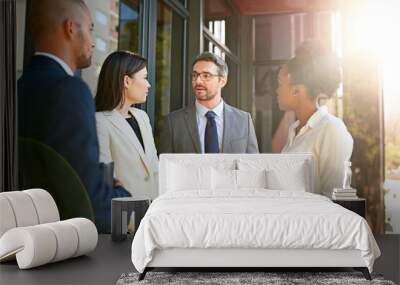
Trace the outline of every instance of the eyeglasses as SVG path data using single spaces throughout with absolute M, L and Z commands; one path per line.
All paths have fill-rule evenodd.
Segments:
M 220 77 L 221 75 L 209 73 L 210 72 L 201 72 L 203 73 L 192 72 L 191 76 L 191 80 L 194 81 L 196 81 L 199 76 L 202 81 L 208 81 L 212 79 L 214 77 Z

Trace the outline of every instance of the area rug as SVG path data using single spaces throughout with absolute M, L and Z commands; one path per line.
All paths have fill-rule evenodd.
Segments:
M 375 284 L 378 285 L 396 285 L 392 281 L 384 280 L 382 276 L 378 275 L 372 275 L 373 281 L 366 280 L 360 272 L 148 272 L 144 280 L 138 281 L 139 273 L 132 273 L 122 274 L 116 284 L 118 285 L 155 284 L 161 285 L 166 284 L 175 285 L 198 284 L 229 285 L 236 284 L 244 285 L 248 284 L 287 285 L 308 284 L 341 285 Z

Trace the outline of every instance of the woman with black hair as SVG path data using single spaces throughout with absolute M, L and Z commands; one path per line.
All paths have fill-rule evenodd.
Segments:
M 100 153 L 100 161 L 106 163 L 114 162 L 114 176 L 131 194 L 134 198 L 153 199 L 157 197 L 158 177 L 158 159 L 151 126 L 148 115 L 143 111 L 131 105 L 145 103 L 150 85 L 147 79 L 146 59 L 134 53 L 126 51 L 116 51 L 108 56 L 101 68 L 95 100 L 96 104 L 96 116 Z
M 344 162 L 350 160 L 353 148 L 353 140 L 342 120 L 328 113 L 326 107 L 319 107 L 318 101 L 321 97 L 329 98 L 335 93 L 341 82 L 341 69 L 338 58 L 332 53 L 325 50 L 317 42 L 305 42 L 296 51 L 296 56 L 283 65 L 279 73 L 277 95 L 280 109 L 284 111 L 294 111 L 298 120 L 290 126 L 286 145 L 282 151 L 288 153 L 303 152 L 311 152 L 315 159 L 315 188 L 318 193 L 331 197 L 333 188 L 340 188 L 343 182 L 344 170 Z

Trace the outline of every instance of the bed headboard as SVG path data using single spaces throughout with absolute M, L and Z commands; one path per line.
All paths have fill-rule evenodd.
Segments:
M 171 163 L 179 164 L 189 168 L 201 166 L 204 167 L 209 166 L 221 169 L 237 169 L 241 165 L 246 165 L 250 167 L 260 165 L 264 168 L 278 169 L 284 165 L 285 167 L 285 171 L 290 171 L 291 167 L 301 162 L 304 168 L 305 167 L 306 178 L 308 187 L 304 190 L 314 193 L 315 183 L 315 170 L 313 157 L 311 153 L 304 153 L 288 154 L 283 154 L 160 154 L 159 175 L 159 196 L 167 191 L 168 170 Z

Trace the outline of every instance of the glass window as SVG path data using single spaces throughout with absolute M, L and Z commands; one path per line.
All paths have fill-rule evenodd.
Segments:
M 224 59 L 225 59 L 225 53 L 216 45 L 211 41 L 210 41 L 206 38 L 204 38 L 204 41 L 205 51 L 208 51 L 213 53 L 219 56 Z
M 226 40 L 225 33 L 225 20 L 216 20 L 214 21 L 209 21 L 207 26 L 209 30 L 220 42 L 221 43 L 225 45 L 225 38 Z
M 238 65 L 225 54 L 218 46 L 214 44 L 206 38 L 204 38 L 205 50 L 213 53 L 219 56 L 225 60 L 228 66 L 228 81 L 226 85 L 222 90 L 222 96 L 227 103 L 234 106 L 238 106 L 238 99 L 239 95 L 238 84 L 239 80 L 238 75 Z
M 120 9 L 119 32 L 119 50 L 129 50 L 135 52 L 139 52 L 138 44 L 139 26 L 139 5 L 138 0 L 123 0 L 120 4 Z
M 110 53 L 119 49 L 129 50 L 137 52 L 138 50 L 139 0 L 126 0 L 120 1 L 116 0 L 98 1 L 85 1 L 92 15 L 94 26 L 93 36 L 96 44 L 92 58 L 92 65 L 88 68 L 82 70 L 81 73 L 82 78 L 89 86 L 94 97 L 96 93 L 97 82 L 103 62 Z
M 238 75 L 238 65 L 227 56 L 225 56 L 225 60 L 228 66 L 228 81 L 226 85 L 222 90 L 222 96 L 224 100 L 225 101 L 230 105 L 234 106 L 238 106 L 239 104 L 238 99 L 239 95 L 238 84 L 239 80 Z
M 184 52 L 183 48 L 184 40 L 184 19 L 175 12 L 168 6 L 159 0 L 157 10 L 158 15 L 157 19 L 156 54 L 156 80 L 155 119 L 155 138 L 156 146 L 159 146 L 160 132 L 165 116 L 174 110 L 181 108 L 183 105 L 183 87 L 186 80 L 183 67 L 184 61 Z
M 255 127 L 259 145 L 260 152 L 264 153 L 275 152 L 274 145 L 272 141 L 273 134 L 275 134 L 282 120 L 283 112 L 279 111 L 276 94 L 277 84 L 277 74 L 279 70 L 279 65 L 269 65 L 264 64 L 255 66 L 254 71 L 254 85 L 255 89 L 254 100 L 254 104 L 256 112 L 255 121 Z M 280 145 L 285 145 L 287 132 L 285 131 L 281 133 L 281 136 L 275 136 L 275 142 L 277 139 Z
M 237 48 L 238 34 L 238 16 L 233 9 L 232 4 L 225 0 L 204 0 L 204 25 L 214 36 L 221 43 L 225 45 L 230 49 L 232 53 L 236 54 L 238 50 Z
M 385 228 L 386 233 L 391 233 L 400 234 L 400 147 L 400 113 L 398 107 L 400 104 L 400 97 L 397 95 L 400 94 L 400 89 L 397 77 L 397 67 L 400 62 L 400 56 L 387 62 L 385 67 L 383 91 L 384 95 L 384 116 L 385 127 L 384 131 L 385 151 L 385 176 L 384 189 L 385 215 L 386 219 Z
M 260 16 L 256 17 L 254 30 L 257 36 L 255 38 L 254 57 L 257 61 L 270 60 L 272 59 L 272 41 L 270 40 L 272 37 L 272 25 L 270 17 L 264 17 Z
M 255 21 L 254 30 L 255 34 L 254 39 L 255 44 L 254 55 L 255 64 L 254 73 L 255 99 L 256 121 L 256 132 L 260 142 L 259 146 L 261 152 L 280 152 L 286 142 L 288 129 L 289 125 L 295 120 L 293 114 L 287 114 L 279 110 L 276 98 L 277 78 L 277 74 L 280 66 L 293 56 L 297 46 L 304 41 L 308 30 L 318 30 L 322 35 L 317 34 L 314 38 L 333 45 L 333 41 L 325 41 L 325 33 L 327 20 L 316 21 L 308 19 L 312 16 L 317 19 L 331 19 L 332 13 L 324 13 L 310 15 L 306 14 L 291 14 L 259 16 L 255 17 Z M 326 105 L 332 114 L 340 116 L 343 114 L 342 97 L 342 88 L 338 92 L 338 97 L 333 100 L 321 99 L 319 105 Z M 314 23 L 321 23 L 321 30 L 314 27 Z M 329 38 L 333 35 L 329 33 Z
M 94 96 L 95 94 L 97 86 L 97 82 L 101 67 L 107 55 L 116 50 L 117 50 L 118 44 L 119 2 L 118 0 L 98 1 L 92 1 L 86 0 L 85 2 L 90 10 L 94 24 L 93 36 L 95 41 L 96 46 L 93 52 L 92 59 L 92 64 L 89 68 L 83 69 L 80 73 L 82 78 L 88 85 Z

